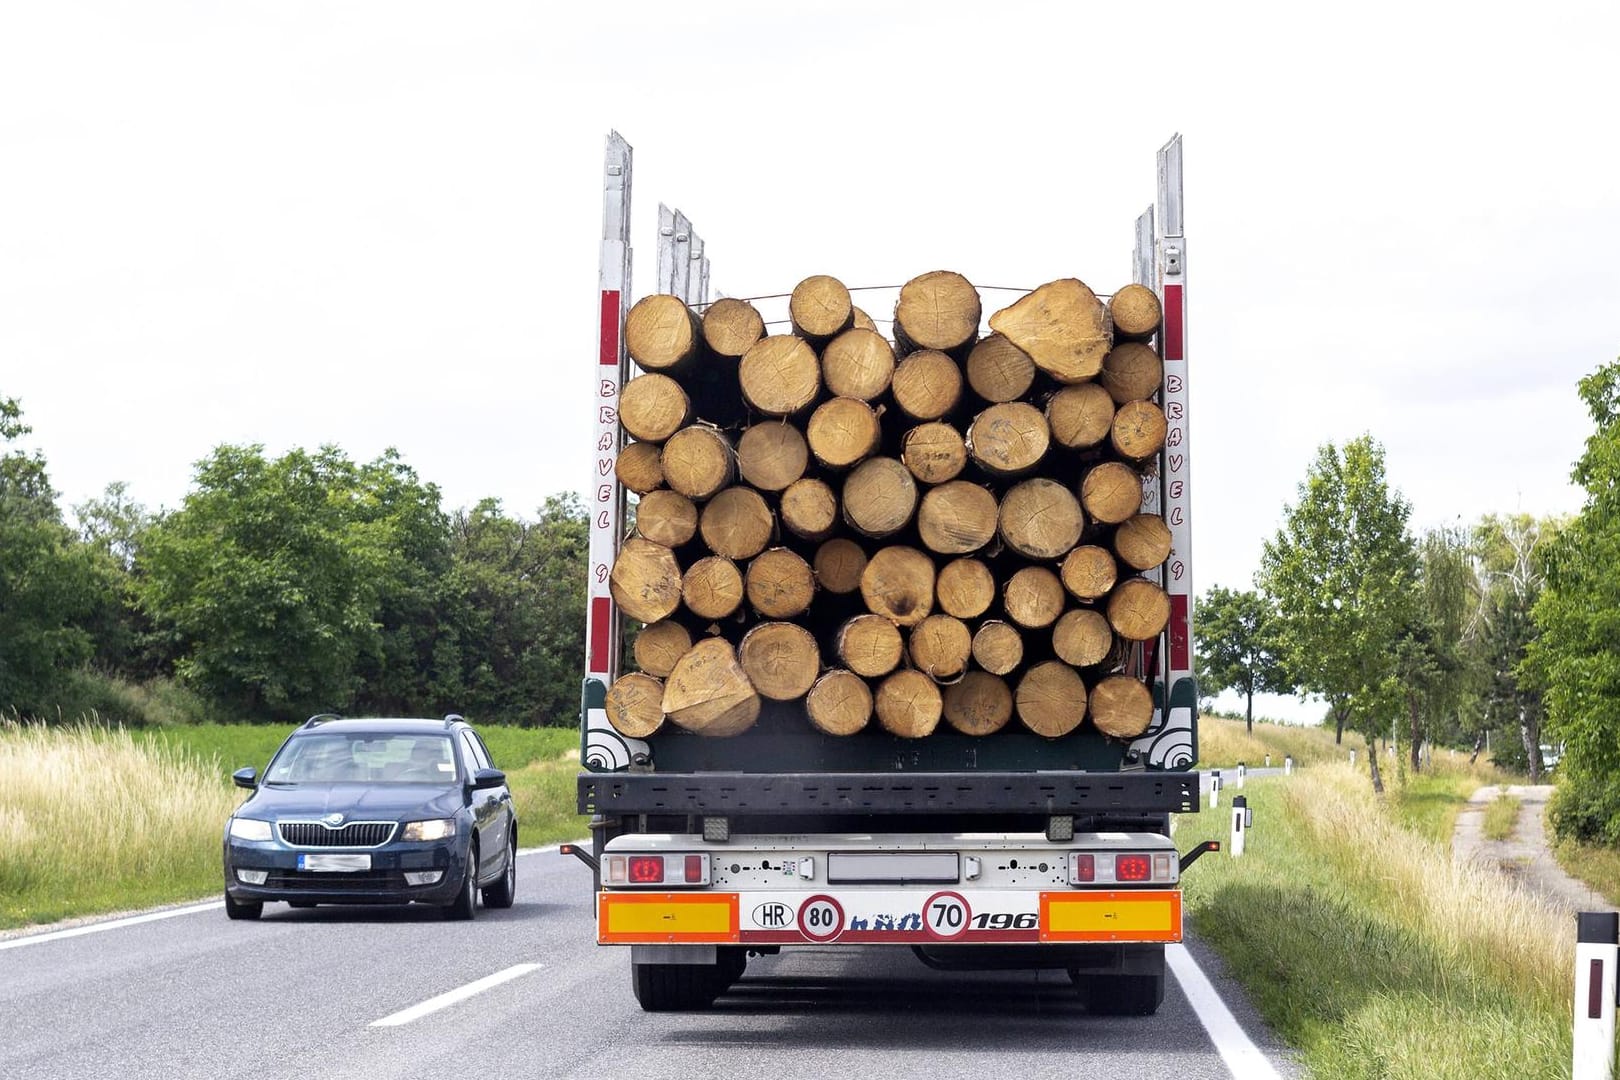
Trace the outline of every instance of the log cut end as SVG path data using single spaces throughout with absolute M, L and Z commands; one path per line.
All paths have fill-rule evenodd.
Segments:
M 918 671 L 904 670 L 889 675 L 879 686 L 875 696 L 875 711 L 882 727 L 891 734 L 905 738 L 925 738 L 935 730 L 942 715 L 943 703 L 940 688 L 930 679 Z
M 696 501 L 706 500 L 725 488 L 734 478 L 735 460 L 731 444 L 722 432 L 706 424 L 696 424 L 674 433 L 662 449 L 661 466 L 665 481 L 671 489 Z
M 975 416 L 968 430 L 966 441 L 969 453 L 976 462 L 993 474 L 1004 476 L 1018 475 L 1033 469 L 1045 457 L 1050 444 L 1050 430 L 1046 417 L 1035 407 L 1023 402 L 1009 402 L 991 406 Z
M 936 582 L 936 598 L 938 606 L 943 612 L 961 619 L 976 618 L 988 610 L 995 599 L 996 586 L 994 577 L 985 562 L 972 558 L 958 558 L 939 569 Z
M 1076 729 L 1085 717 L 1087 697 L 1085 684 L 1075 669 L 1060 661 L 1049 661 L 1033 666 L 1018 682 L 1014 706 L 1022 723 L 1037 734 L 1051 738 L 1063 736 Z
M 1039 368 L 1061 383 L 1079 383 L 1093 378 L 1101 369 L 1102 361 L 1112 343 L 1112 327 L 1103 304 L 1083 282 L 1070 278 L 1045 284 L 1007 308 L 992 315 L 989 325 L 1029 355 Z
M 1117 579 L 1117 567 L 1113 556 L 1104 548 L 1094 545 L 1084 545 L 1073 549 L 1064 559 L 1061 569 L 1061 578 L 1065 587 L 1073 596 L 1083 601 L 1094 601 L 1106 596 L 1113 588 Z
M 937 553 L 949 555 L 965 554 L 982 549 L 996 534 L 998 509 L 996 498 L 986 487 L 964 480 L 953 480 L 928 490 L 922 498 L 917 516 L 918 533 L 925 547 Z
M 861 578 L 867 563 L 867 557 L 863 549 L 853 541 L 845 538 L 836 538 L 824 542 L 817 549 L 812 563 L 818 585 L 827 592 L 840 595 L 853 593 L 859 589 Z
M 895 405 L 905 414 L 919 421 L 937 420 L 952 410 L 961 398 L 963 381 L 960 369 L 954 360 L 942 351 L 920 350 L 907 355 L 895 369 L 891 383 Z
M 732 298 L 722 298 L 709 305 L 702 316 L 702 330 L 704 339 L 710 350 L 717 355 L 737 359 L 741 357 L 765 336 L 765 324 L 758 311 L 748 301 Z
M 1143 513 L 1136 515 L 1119 525 L 1113 537 L 1114 549 L 1121 562 L 1137 571 L 1152 570 L 1165 562 L 1169 555 L 1172 544 L 1171 530 L 1160 515 Z
M 1095 522 L 1111 525 L 1118 524 L 1133 516 L 1140 510 L 1143 492 L 1141 476 L 1128 465 L 1118 462 L 1104 462 L 1088 471 L 1081 484 L 1081 499 L 1084 510 Z
M 761 709 L 761 700 L 739 662 L 731 644 L 719 638 L 708 638 L 695 645 L 679 660 L 664 685 L 663 712 L 670 721 L 687 730 L 706 736 L 729 736 L 739 734 L 755 724 Z
M 805 338 L 815 341 L 824 341 L 850 328 L 853 323 L 853 307 L 849 291 L 841 281 L 828 275 L 815 275 L 801 281 L 792 291 L 789 307 L 791 321 L 796 333 Z
M 972 389 L 978 396 L 991 403 L 1003 403 L 1022 398 L 1029 392 L 1036 374 L 1035 362 L 1002 334 L 994 333 L 975 344 L 965 364 L 967 381 Z
M 1152 289 L 1145 285 L 1134 283 L 1125 286 L 1112 295 L 1107 306 L 1115 334 L 1123 338 L 1146 338 L 1157 331 L 1162 320 L 1162 308 L 1158 297 Z
M 872 401 L 890 387 L 896 363 L 893 348 L 876 330 L 858 326 L 835 337 L 823 350 L 822 361 L 823 378 L 829 391 L 836 396 Z
M 1114 645 L 1114 634 L 1106 618 L 1099 612 L 1088 609 L 1075 609 L 1062 614 L 1053 628 L 1053 652 L 1064 662 L 1078 668 L 1095 666 L 1107 659 Z
M 802 614 L 810 607 L 814 594 L 815 582 L 811 566 L 798 554 L 786 548 L 772 548 L 762 553 L 750 563 L 745 575 L 745 590 L 749 602 L 760 615 L 772 619 L 790 619 Z
M 932 485 L 944 483 L 957 477 L 965 467 L 968 455 L 963 437 L 952 425 L 944 422 L 931 422 L 916 426 L 907 431 L 902 440 L 901 461 L 919 482 Z
M 943 682 L 956 679 L 964 672 L 971 654 L 972 635 L 965 623 L 951 615 L 935 614 L 929 616 L 911 630 L 908 645 L 912 663 L 916 668 L 936 681 Z
M 738 650 L 740 664 L 759 695 L 772 700 L 789 701 L 806 696 L 821 668 L 819 651 L 813 635 L 803 627 L 790 622 L 766 622 L 755 626 L 744 635 Z
M 644 739 L 654 734 L 663 726 L 664 716 L 662 709 L 664 686 L 660 679 L 649 674 L 637 672 L 624 675 L 615 681 L 606 693 L 605 712 L 610 725 L 619 733 L 629 738 Z
M 1025 567 L 1012 575 L 1006 583 L 1003 594 L 1003 607 L 1008 617 L 1019 626 L 1028 629 L 1042 629 L 1051 625 L 1064 610 L 1064 590 L 1058 575 L 1043 567 Z
M 685 392 L 673 378 L 659 373 L 649 373 L 634 377 L 624 384 L 619 397 L 619 415 L 622 426 L 632 437 L 645 442 L 664 442 L 686 423 L 690 409 L 690 402 Z
M 918 495 L 915 480 L 902 463 L 892 458 L 876 457 L 864 461 L 849 474 L 843 485 L 843 512 L 845 518 L 854 529 L 869 537 L 880 538 L 893 534 L 910 522 L 917 508 Z
M 1125 675 L 1114 675 L 1100 681 L 1092 691 L 1089 704 L 1092 721 L 1095 727 L 1106 735 L 1122 739 L 1132 739 L 1142 734 L 1152 721 L 1153 709 L 1152 693 L 1147 686 L 1133 677 Z
M 737 467 L 746 482 L 762 491 L 781 491 L 803 476 L 809 462 L 809 448 L 798 428 L 784 421 L 773 420 L 752 425 L 744 431 L 738 442 L 736 453 Z
M 1150 401 L 1139 400 L 1122 404 L 1116 413 L 1111 430 L 1112 445 L 1121 457 L 1135 461 L 1144 461 L 1156 455 L 1164 446 L 1167 432 L 1167 420 L 1159 407 Z
M 836 637 L 836 650 L 839 657 L 849 669 L 859 675 L 874 678 L 890 674 L 899 664 L 903 655 L 903 642 L 901 634 L 892 622 L 879 615 L 865 614 L 848 620 L 840 627 Z
M 1005 680 L 996 675 L 981 671 L 969 671 L 959 681 L 943 689 L 943 716 L 950 726 L 961 733 L 973 736 L 988 735 L 1000 730 L 1010 721 L 1014 706 L 1013 695 Z
M 845 736 L 854 734 L 867 726 L 873 713 L 874 702 L 871 690 L 863 679 L 849 671 L 833 670 L 816 679 L 806 698 L 807 712 L 812 725 L 818 730 L 828 735 Z
M 1139 342 L 1123 342 L 1115 346 L 1106 356 L 1099 381 L 1116 403 L 1149 399 L 1157 392 L 1163 380 L 1163 365 L 1158 353 L 1149 345 Z
M 1053 440 L 1063 446 L 1076 449 L 1088 449 L 1101 443 L 1110 436 L 1115 414 L 1115 405 L 1107 390 L 1096 383 L 1084 383 L 1064 388 L 1052 396 L 1047 403 L 1046 412 Z
M 1010 488 L 1002 500 L 999 515 L 999 531 L 1007 546 L 1027 558 L 1046 561 L 1062 558 L 1078 543 L 1085 523 L 1079 500 L 1061 483 L 1047 478 L 1032 478 Z
M 738 374 L 742 396 L 753 408 L 766 415 L 784 417 L 801 411 L 814 401 L 820 389 L 819 363 L 815 353 L 803 339 L 790 335 L 774 335 L 763 339 L 750 348 L 739 363 Z
M 876 451 L 881 437 L 878 417 L 871 406 L 864 401 L 854 397 L 835 397 L 817 407 L 807 424 L 806 435 L 811 452 L 820 463 L 834 469 L 848 468 Z
M 653 623 L 666 618 L 678 608 L 681 595 L 682 577 L 673 553 L 669 548 L 638 537 L 632 537 L 623 544 L 610 572 L 610 595 L 624 614 L 643 623 Z
M 647 674 L 662 679 L 669 675 L 677 661 L 692 647 L 692 640 L 688 631 L 677 622 L 667 620 L 645 626 L 637 633 L 632 647 L 635 661 L 638 667 Z
M 624 336 L 626 350 L 634 361 L 647 371 L 663 371 L 682 368 L 697 355 L 702 337 L 698 319 L 681 299 L 673 295 L 658 294 L 645 297 L 633 305 L 626 317 Z
M 974 635 L 972 645 L 972 657 L 981 669 L 996 675 L 1007 675 L 1019 667 L 1023 661 L 1024 648 L 1022 635 L 1016 627 L 1000 620 L 989 620 L 982 623 Z
M 717 620 L 729 617 L 740 608 L 745 594 L 744 578 L 735 563 L 721 556 L 708 556 L 693 563 L 687 570 L 682 582 L 682 598 L 688 610 L 702 619 Z
M 1120 637 L 1130 641 L 1146 641 L 1157 637 L 1164 629 L 1168 622 L 1171 606 L 1167 593 L 1159 585 L 1139 577 L 1130 577 L 1119 583 L 1109 598 L 1107 606 L 1107 618 L 1114 630 Z
M 965 346 L 977 337 L 982 310 L 978 292 L 964 276 L 951 271 L 933 271 L 912 279 L 901 288 L 895 312 L 895 327 L 897 335 L 921 348 L 948 351 Z
M 808 477 L 793 482 L 781 495 L 780 512 L 783 525 L 795 535 L 808 540 L 820 540 L 830 535 L 837 523 L 838 511 L 837 497 L 830 486 L 822 480 Z
M 933 606 L 936 570 L 932 559 L 922 551 L 902 546 L 883 547 L 871 557 L 862 573 L 861 588 L 863 599 L 869 611 L 887 618 L 899 626 L 915 626 L 930 614 Z
M 664 482 L 661 460 L 662 447 L 654 443 L 632 442 L 622 448 L 615 462 L 614 470 L 616 479 L 629 490 L 639 495 L 644 495 L 662 486 Z
M 636 530 L 642 537 L 669 548 L 677 548 L 691 541 L 697 532 L 699 514 L 696 505 L 688 498 L 674 491 L 665 489 L 650 492 L 642 496 L 636 508 Z
M 774 529 L 774 515 L 762 496 L 748 487 L 730 487 L 721 492 L 708 502 L 701 513 L 699 529 L 705 543 L 715 553 L 734 560 L 748 560 L 763 551 L 771 539 Z

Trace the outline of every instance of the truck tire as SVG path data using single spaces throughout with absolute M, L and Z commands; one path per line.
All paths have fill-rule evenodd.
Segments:
M 717 962 L 714 968 L 714 981 L 718 994 L 723 994 L 743 976 L 747 965 L 747 949 L 743 947 L 729 946 L 720 946 L 718 950 Z
M 1163 972 L 1145 975 L 1130 975 L 1112 974 L 1106 975 L 1082 974 L 1071 968 L 1070 975 L 1085 1006 L 1090 1014 L 1102 1016 L 1150 1016 L 1156 1013 L 1163 1001 L 1165 981 Z
M 710 1007 L 723 988 L 717 985 L 721 978 L 719 964 L 685 964 L 631 963 L 632 990 L 643 1011 L 652 1012 L 703 1010 Z

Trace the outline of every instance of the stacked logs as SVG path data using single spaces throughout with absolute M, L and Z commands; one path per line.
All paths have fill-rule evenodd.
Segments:
M 989 317 L 990 335 L 980 337 L 981 297 L 962 275 L 941 270 L 913 279 L 900 290 L 890 341 L 857 306 L 841 281 L 823 274 L 799 283 L 789 301 L 792 334 L 772 334 L 751 303 L 723 298 L 697 313 L 673 295 L 648 296 L 628 312 L 624 342 L 641 371 L 622 387 L 618 415 L 630 441 L 617 460 L 616 479 L 639 497 L 634 528 L 610 572 L 611 593 L 625 615 L 643 624 L 633 643 L 636 671 L 617 680 L 607 693 L 607 717 L 622 734 L 644 739 L 668 722 L 701 735 L 735 735 L 754 725 L 765 701 L 800 702 L 810 725 L 831 736 L 853 735 L 875 721 L 894 736 L 925 737 L 943 723 L 970 736 L 990 735 L 1016 719 L 1040 736 L 1064 737 L 1088 720 L 1106 737 L 1132 739 L 1152 720 L 1151 691 L 1125 669 L 1133 644 L 1158 638 L 1170 615 L 1166 592 L 1144 575 L 1166 561 L 1172 539 L 1163 519 L 1141 510 L 1144 476 L 1153 472 L 1167 433 L 1158 395 L 1163 369 L 1151 342 L 1162 315 L 1154 292 L 1132 284 L 1104 302 L 1076 278 L 1050 282 Z

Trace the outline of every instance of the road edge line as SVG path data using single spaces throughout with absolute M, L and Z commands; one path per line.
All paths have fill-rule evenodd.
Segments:
M 129 916 L 57 930 L 24 935 L 19 937 L 0 940 L 0 951 L 24 946 L 65 939 L 223 908 L 224 904 L 221 900 Z
M 1281 1073 L 1249 1037 L 1184 944 L 1166 945 L 1166 961 L 1203 1027 L 1234 1080 L 1282 1080 Z

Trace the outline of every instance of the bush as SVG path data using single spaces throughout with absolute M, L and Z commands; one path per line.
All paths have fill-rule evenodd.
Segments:
M 1548 817 L 1559 840 L 1572 839 L 1591 844 L 1620 845 L 1620 785 L 1616 785 L 1611 778 L 1594 776 L 1578 771 L 1572 770 L 1562 776 L 1548 809 Z
M 89 721 L 134 728 L 192 725 L 208 722 L 211 718 L 208 707 L 201 697 L 170 679 L 158 676 L 141 684 L 90 669 L 79 669 L 69 673 L 51 712 L 23 716 L 48 723 Z

